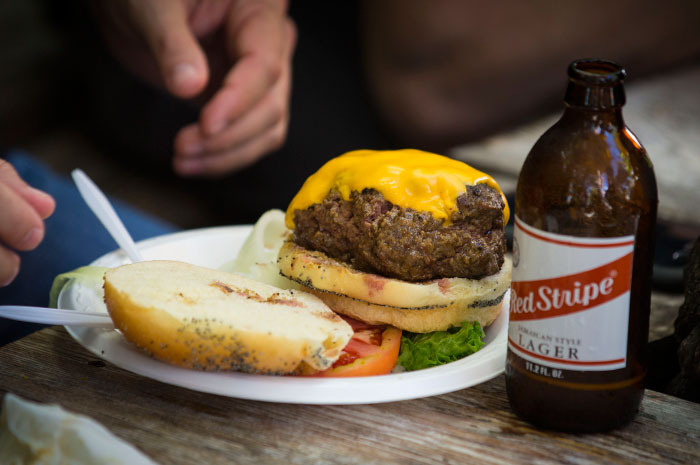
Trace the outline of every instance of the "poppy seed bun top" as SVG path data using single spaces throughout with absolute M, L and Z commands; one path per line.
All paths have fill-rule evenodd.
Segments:
M 274 374 L 295 373 L 307 365 L 317 370 L 326 369 L 339 357 L 342 349 L 352 337 L 352 328 L 315 296 L 299 291 L 284 290 L 234 274 L 174 261 L 147 261 L 122 266 L 108 270 L 104 278 L 105 303 L 116 327 L 122 332 L 125 338 L 155 358 L 182 367 L 206 370 L 237 370 L 255 373 Z

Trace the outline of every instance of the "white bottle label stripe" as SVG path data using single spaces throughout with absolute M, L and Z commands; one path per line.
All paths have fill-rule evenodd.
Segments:
M 548 233 L 528 226 L 516 217 L 513 248 L 514 264 L 510 303 L 509 347 L 522 358 L 538 364 L 560 369 L 589 370 L 601 371 L 621 368 L 626 365 L 628 323 L 634 236 L 610 238 L 586 238 Z

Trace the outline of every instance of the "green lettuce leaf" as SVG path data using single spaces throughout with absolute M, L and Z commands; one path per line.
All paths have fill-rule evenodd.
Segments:
M 442 365 L 463 358 L 476 352 L 484 346 L 483 337 L 486 335 L 478 322 L 463 322 L 461 326 L 442 331 L 433 332 L 424 334 L 420 333 L 403 332 L 398 364 L 408 371 L 412 371 Z

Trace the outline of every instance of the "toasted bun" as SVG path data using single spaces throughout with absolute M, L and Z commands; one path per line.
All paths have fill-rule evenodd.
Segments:
M 388 278 L 373 274 L 361 272 L 318 251 L 310 251 L 288 240 L 283 244 L 278 257 L 280 274 L 299 283 L 324 301 L 336 312 L 373 324 L 389 324 L 398 328 L 414 332 L 428 332 L 442 330 L 458 325 L 465 321 L 478 321 L 483 327 L 491 324 L 500 313 L 503 296 L 509 287 L 512 267 L 510 259 L 506 257 L 503 265 L 498 273 L 481 279 L 449 278 L 417 283 Z
M 207 370 L 237 370 L 254 373 L 275 374 L 296 373 L 307 365 L 316 370 L 326 369 L 337 359 L 353 333 L 352 328 L 315 296 L 299 291 L 284 290 L 237 275 L 173 261 L 148 261 L 118 267 L 105 272 L 105 302 L 115 325 L 127 339 L 157 359 L 179 366 Z

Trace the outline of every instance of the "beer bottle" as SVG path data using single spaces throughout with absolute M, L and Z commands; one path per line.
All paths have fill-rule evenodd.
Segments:
M 577 60 L 569 66 L 564 110 L 560 119 L 540 137 L 527 156 L 518 179 L 515 203 L 515 227 L 513 247 L 513 269 L 506 369 L 506 387 L 511 406 L 519 416 L 538 426 L 565 431 L 605 431 L 625 424 L 634 419 L 643 395 L 646 368 L 645 353 L 648 334 L 654 233 L 657 205 L 657 188 L 652 166 L 644 148 L 624 123 L 621 109 L 625 101 L 623 85 L 625 70 L 613 62 L 601 60 Z

